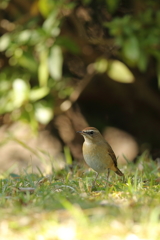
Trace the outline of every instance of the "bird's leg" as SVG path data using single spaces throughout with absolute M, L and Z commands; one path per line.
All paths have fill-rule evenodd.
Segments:
M 96 171 L 96 176 L 92 186 L 93 188 L 95 185 L 95 183 L 98 177 L 99 173 L 97 172 Z
M 125 183 L 125 176 L 123 174 L 122 178 L 123 176 L 123 183 Z
M 108 182 L 108 181 L 110 173 L 110 169 L 108 167 L 107 177 L 106 186 L 107 188 Z

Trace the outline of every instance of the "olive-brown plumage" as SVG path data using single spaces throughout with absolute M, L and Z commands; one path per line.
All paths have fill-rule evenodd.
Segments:
M 97 172 L 96 179 L 95 177 L 94 185 L 99 173 L 108 172 L 107 176 L 107 180 L 108 180 L 110 169 L 114 171 L 117 174 L 124 177 L 124 174 L 118 169 L 117 164 L 117 160 L 115 154 L 112 149 L 111 147 L 105 140 L 101 134 L 96 128 L 92 127 L 88 127 L 79 132 L 84 138 L 83 149 L 83 153 L 84 159 L 89 167 L 90 167 Z

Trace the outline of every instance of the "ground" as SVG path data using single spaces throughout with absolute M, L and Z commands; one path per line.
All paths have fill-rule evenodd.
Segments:
M 1 239 L 6 239 L 11 240 L 17 239 L 30 240 L 49 240 L 53 239 L 58 240 L 82 240 L 86 235 L 88 240 L 101 240 L 105 239 L 118 240 L 120 239 L 133 240 L 143 239 L 148 240 L 158 240 L 160 235 L 160 207 L 159 209 L 160 175 L 159 170 L 155 162 L 150 159 L 146 160 L 143 154 L 136 164 L 130 163 L 121 169 L 125 175 L 125 181 L 123 182 L 122 178 L 112 172 L 107 188 L 105 188 L 105 175 L 102 174 L 97 181 L 96 188 L 92 189 L 92 182 L 95 176 L 95 172 L 85 169 L 77 167 L 75 163 L 72 169 L 66 164 L 65 168 L 57 171 L 52 168 L 52 172 L 48 175 L 39 170 L 39 174 L 29 173 L 27 168 L 20 176 L 9 172 L 1 175 L 0 185 L 1 191 L 0 197 L 1 201 L 0 216 L 0 225 Z

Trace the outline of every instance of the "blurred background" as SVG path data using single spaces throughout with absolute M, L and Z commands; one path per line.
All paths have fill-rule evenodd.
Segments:
M 160 1 L 142 0 L 74 0 L 1 0 L 0 5 L 0 114 L 0 171 L 20 171 L 24 168 L 32 166 L 33 171 L 39 169 L 48 171 L 51 162 L 58 168 L 63 168 L 65 158 L 68 164 L 72 162 L 81 163 L 83 158 L 81 149 L 83 140 L 76 132 L 88 126 L 96 127 L 101 131 L 105 138 L 112 146 L 118 158 L 119 164 L 125 164 L 129 161 L 134 161 L 140 155 L 144 154 L 146 158 L 159 159 L 160 155 L 160 96 L 159 92 L 160 82 Z

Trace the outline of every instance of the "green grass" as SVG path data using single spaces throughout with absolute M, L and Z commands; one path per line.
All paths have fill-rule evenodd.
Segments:
M 160 173 L 155 162 L 151 160 L 146 162 L 142 156 L 137 164 L 130 163 L 122 169 L 125 175 L 125 183 L 121 180 L 123 179 L 112 172 L 108 186 L 105 190 L 105 175 L 102 175 L 98 178 L 96 188 L 92 192 L 92 182 L 95 176 L 95 172 L 80 169 L 75 165 L 72 170 L 67 166 L 64 170 L 55 171 L 53 168 L 53 173 L 47 177 L 40 172 L 39 174 L 27 173 L 27 169 L 22 175 L 8 174 L 1 175 L 0 186 L 0 239 L 15 240 L 21 239 L 26 240 L 84 240 L 107 240 L 105 239 L 116 240 L 122 239 L 131 240 L 136 240 L 140 239 L 147 240 L 156 240 L 160 239 L 160 185 L 158 180 Z M 33 188 L 32 192 L 26 191 L 29 187 Z

